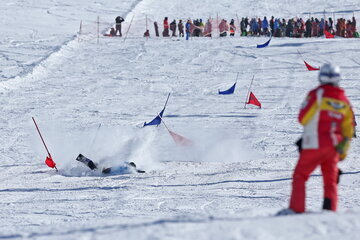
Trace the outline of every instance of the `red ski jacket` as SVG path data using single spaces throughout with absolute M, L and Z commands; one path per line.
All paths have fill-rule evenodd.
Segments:
M 304 127 L 302 146 L 303 149 L 317 149 L 325 147 L 334 146 L 338 145 L 346 136 L 349 140 L 354 136 L 355 126 L 354 114 L 343 89 L 339 87 L 328 84 L 326 85 L 321 85 L 309 93 L 302 105 L 298 118 L 299 121 Z
M 164 29 L 168 29 L 169 27 L 168 21 L 166 20 L 164 20 L 163 25 L 164 25 Z

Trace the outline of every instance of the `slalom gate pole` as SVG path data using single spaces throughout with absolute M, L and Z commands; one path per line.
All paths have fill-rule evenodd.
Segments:
M 163 109 L 162 111 L 164 111 L 166 108 L 170 96 L 170 93 L 169 93 Z M 160 117 L 160 119 L 162 120 L 162 117 L 160 116 L 160 114 L 157 115 Z M 160 125 L 157 125 L 157 127 Z M 163 122 L 163 121 L 162 121 Z M 164 125 L 165 125 L 165 124 Z
M 80 42 L 80 37 L 82 33 L 82 19 L 80 22 L 79 33 L 78 42 Z
M 147 33 L 148 29 L 148 18 L 146 14 L 146 28 L 145 33 Z M 148 40 L 148 36 L 146 36 L 146 40 Z
M 126 39 L 129 31 L 131 27 L 131 25 L 133 21 L 135 15 L 134 14 L 131 20 L 128 28 L 125 36 L 124 41 L 124 43 Z
M 40 137 L 47 152 L 49 158 L 52 158 L 50 153 L 44 140 L 41 133 L 35 120 L 33 116 L 32 119 L 35 125 Z M 55 165 L 56 172 L 57 171 L 59 170 L 57 169 Z
M 219 17 L 217 12 L 216 28 L 218 29 L 217 33 L 218 31 L 218 37 L 220 33 L 219 24 Z
M 164 110 L 166 108 L 170 95 L 170 93 L 169 93 L 166 101 L 164 106 Z
M 210 34 L 212 40 L 213 38 L 213 25 L 211 16 L 209 16 L 209 20 L 211 24 Z
M 100 32 L 100 26 L 99 15 L 97 18 L 97 44 L 99 44 Z
M 239 72 L 237 72 L 236 80 L 236 84 L 238 79 L 239 73 Z
M 159 116 L 161 120 L 161 121 L 167 130 L 170 132 L 169 128 L 168 128 L 163 119 L 160 115 Z
M 297 51 L 303 60 L 304 61 L 305 61 L 303 56 L 299 50 L 297 48 Z
M 244 107 L 246 110 L 246 104 L 248 99 L 252 84 L 254 79 L 254 74 L 250 85 L 247 93 L 245 102 Z

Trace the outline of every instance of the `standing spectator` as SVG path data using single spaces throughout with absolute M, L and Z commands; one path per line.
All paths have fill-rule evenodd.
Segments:
M 353 33 L 352 29 L 353 29 L 352 23 L 349 19 L 346 24 L 346 36 L 347 38 L 351 38 L 353 37 Z
M 293 24 L 294 28 L 293 33 L 293 37 L 299 37 L 300 33 L 299 34 L 300 30 L 300 23 L 298 18 L 296 21 L 294 19 Z
M 241 36 L 246 36 L 247 34 L 246 35 L 247 30 L 246 32 L 246 26 L 244 17 L 243 17 L 240 23 Z
M 194 30 L 193 28 L 192 35 L 195 37 L 200 37 L 201 33 L 201 30 L 200 25 L 202 20 L 200 20 L 198 19 L 194 20 L 193 24 Z
M 342 18 L 340 20 L 340 35 L 341 37 L 345 37 L 346 35 L 346 20 Z
M 205 25 L 204 29 L 203 36 L 208 37 L 212 37 L 212 25 L 210 19 L 208 19 Z
M 176 37 L 176 26 L 177 28 L 176 20 L 173 20 L 170 24 L 170 29 L 172 32 L 172 37 Z
M 312 29 L 312 24 L 310 19 L 308 19 L 305 24 L 306 34 L 305 32 L 305 37 L 311 37 Z
M 274 16 L 272 16 L 270 21 L 271 35 L 274 35 L 275 31 L 274 26 L 275 28 L 274 24 L 275 24 Z
M 231 19 L 230 26 L 230 36 L 235 36 L 235 32 L 236 28 L 234 21 L 234 19 Z
M 349 102 L 343 89 L 338 86 L 340 79 L 340 69 L 330 64 L 326 64 L 321 67 L 319 77 L 320 85 L 309 93 L 301 108 L 298 118 L 299 122 L 305 127 L 302 136 L 300 156 L 293 174 L 292 190 L 289 209 L 297 213 L 303 213 L 305 210 L 305 184 L 312 172 L 319 166 L 321 167 L 324 189 L 324 194 L 323 209 L 327 210 L 336 211 L 337 207 L 337 181 L 339 173 L 337 165 L 338 162 L 345 159 L 351 140 L 354 136 L 354 115 Z
M 266 16 L 265 16 L 262 22 L 263 35 L 268 35 L 268 32 L 269 24 L 267 19 Z
M 285 35 L 287 27 L 286 22 L 286 21 L 283 17 L 282 21 L 280 29 L 281 27 L 281 37 L 285 37 L 286 33 Z
M 300 36 L 301 38 L 304 37 L 305 27 L 305 23 L 303 19 L 301 17 L 300 19 Z
M 274 24 L 274 37 L 280 37 L 280 19 L 275 19 Z
M 355 17 L 352 17 L 352 29 L 353 33 L 357 32 L 356 25 L 356 21 Z
M 312 22 L 312 37 L 318 37 L 319 31 L 319 21 L 316 17 L 315 19 L 316 20 Z
M 294 28 L 293 24 L 293 20 L 291 19 L 289 19 L 287 24 L 286 31 L 286 37 L 292 37 L 293 35 Z
M 119 33 L 120 38 L 122 35 L 121 27 L 121 23 L 125 21 L 124 20 L 122 17 L 118 16 L 117 16 L 115 20 L 116 24 L 116 29 L 115 34 L 116 36 L 118 31 Z
M 259 35 L 262 35 L 262 20 L 259 18 L 258 17 L 257 23 L 258 27 L 258 31 Z
M 324 30 L 328 32 L 331 32 L 328 20 L 325 20 L 325 26 Z
M 199 27 L 199 36 L 203 36 L 204 26 L 204 24 L 201 18 L 198 25 Z
M 163 31 L 163 37 L 167 37 L 171 36 L 169 34 L 169 28 L 168 19 L 169 18 L 165 17 L 163 23 L 164 30 Z
M 184 37 L 184 26 L 182 20 L 179 20 L 178 26 L 179 36 L 180 37 Z
M 219 27 L 220 37 L 224 37 L 227 36 L 227 32 L 229 31 L 229 25 L 228 25 L 226 20 L 224 19 L 222 19 L 219 25 Z
M 249 20 L 247 16 L 244 21 L 245 25 L 245 29 L 246 31 L 249 25 Z
M 333 29 L 334 25 L 333 27 L 333 21 L 331 17 L 329 19 L 329 33 L 330 31 L 333 35 L 334 31 L 334 27 Z
M 319 23 L 319 32 L 318 36 L 323 36 L 324 34 L 325 22 L 323 18 L 322 17 Z
M 191 32 L 191 27 L 192 23 L 190 19 L 189 19 L 186 24 L 185 26 L 186 30 L 186 40 L 190 40 L 189 39 Z
M 250 23 L 251 25 L 251 30 L 252 36 L 257 36 L 259 31 L 258 28 L 259 28 L 258 23 L 255 18 L 252 18 Z

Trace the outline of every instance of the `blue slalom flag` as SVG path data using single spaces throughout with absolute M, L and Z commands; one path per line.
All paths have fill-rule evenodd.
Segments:
M 166 108 L 170 95 L 170 93 L 169 93 L 165 104 L 164 107 L 160 113 L 151 121 L 149 123 L 145 122 L 143 126 L 144 127 L 146 126 L 157 125 L 157 126 L 161 124 L 161 119 L 162 121 L 163 114 Z
M 257 45 L 257 48 L 264 48 L 268 46 L 272 38 L 270 36 L 270 38 L 267 42 L 263 44 Z
M 233 85 L 233 86 L 226 90 L 222 91 L 219 90 L 219 94 L 222 95 L 226 95 L 233 94 L 235 90 L 236 85 L 236 81 Z
M 159 125 L 161 124 L 161 120 L 165 109 L 165 107 L 153 120 L 148 123 L 145 122 L 143 126 L 143 127 L 148 126 L 155 125 Z

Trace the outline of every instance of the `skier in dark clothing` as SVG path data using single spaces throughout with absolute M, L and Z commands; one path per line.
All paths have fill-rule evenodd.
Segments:
M 113 167 L 102 167 L 98 166 L 101 164 L 96 163 L 90 159 L 81 154 L 79 154 L 76 159 L 78 161 L 84 164 L 92 170 L 98 170 L 102 173 L 105 174 L 109 174 L 113 172 L 117 172 L 128 173 L 134 172 L 134 171 L 138 173 L 145 173 L 145 171 L 137 169 L 136 164 L 133 162 L 124 162 L 121 166 Z
M 114 28 L 111 28 L 110 33 L 111 36 L 116 36 L 116 32 Z
M 177 28 L 176 20 L 173 20 L 170 24 L 170 29 L 172 32 L 172 37 L 176 37 L 176 26 Z
M 122 17 L 118 16 L 118 18 L 117 16 L 115 20 L 116 24 L 116 30 L 115 35 L 116 35 L 118 31 L 119 33 L 120 38 L 122 36 L 121 27 L 121 23 L 125 21 L 124 20 Z
M 182 20 L 179 20 L 178 26 L 179 36 L 180 37 L 184 37 L 184 26 Z
M 275 21 L 274 16 L 272 16 L 270 21 L 271 35 L 273 36 L 275 31 L 274 30 L 274 23 Z
M 244 21 L 245 25 L 245 28 L 246 30 L 249 24 L 249 19 L 246 17 Z
M 311 37 L 312 28 L 312 24 L 310 20 L 311 19 L 308 19 L 305 24 L 306 30 L 305 37 Z
M 294 26 L 293 25 L 292 19 L 289 19 L 288 22 L 286 29 L 286 37 L 292 37 L 293 35 Z
M 240 23 L 241 36 L 246 36 L 246 31 L 245 20 L 243 17 Z
M 329 31 L 332 31 L 333 29 L 333 21 L 331 17 L 329 19 Z
M 235 36 L 235 32 L 236 28 L 235 24 L 234 19 L 231 19 L 230 26 L 229 24 L 230 29 L 229 27 L 230 31 L 230 36 Z

